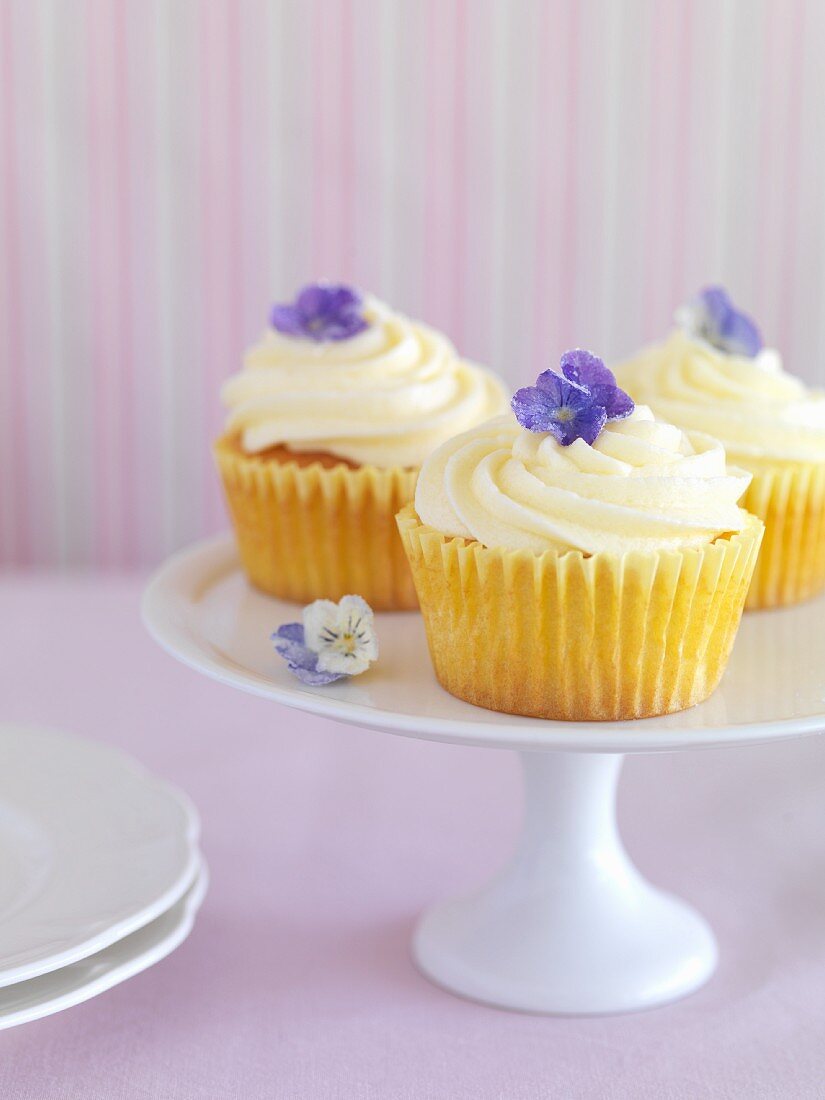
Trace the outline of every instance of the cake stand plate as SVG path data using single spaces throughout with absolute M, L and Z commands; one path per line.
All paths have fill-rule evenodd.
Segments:
M 821 732 L 825 724 L 825 598 L 782 611 L 746 614 L 722 686 L 701 706 L 666 717 L 625 722 L 567 723 L 519 717 L 476 708 L 445 693 L 433 676 L 421 617 L 410 613 L 377 615 L 382 658 L 367 675 L 319 688 L 306 687 L 290 675 L 268 640 L 276 626 L 300 617 L 300 608 L 252 590 L 241 572 L 232 539 L 223 537 L 194 545 L 170 559 L 151 580 L 143 600 L 144 622 L 159 644 L 190 667 L 221 682 L 283 704 L 341 722 L 417 738 L 517 750 L 524 766 L 525 804 L 524 827 L 513 858 L 494 879 L 470 895 L 434 905 L 419 922 L 412 947 L 418 967 L 437 984 L 469 998 L 516 1010 L 569 1014 L 598 1014 L 647 1008 L 679 998 L 701 986 L 716 968 L 717 948 L 710 926 L 689 905 L 648 883 L 629 860 L 618 835 L 615 812 L 617 783 L 623 754 L 751 744 Z

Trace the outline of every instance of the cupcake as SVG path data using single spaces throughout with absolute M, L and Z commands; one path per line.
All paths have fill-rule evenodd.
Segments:
M 416 608 L 415 590 L 393 517 L 412 498 L 418 470 L 425 457 L 446 439 L 479 423 L 507 407 L 503 387 L 491 372 L 462 360 L 444 335 L 394 312 L 374 298 L 363 297 L 349 287 L 321 283 L 304 288 L 292 304 L 274 306 L 267 333 L 246 355 L 243 369 L 225 383 L 221 396 L 229 411 L 226 429 L 214 449 L 244 568 L 252 584 L 270 594 L 303 603 L 357 592 L 377 610 Z
M 751 319 L 736 309 L 722 288 L 709 288 L 676 314 L 677 327 L 665 342 L 651 347 L 617 368 L 617 378 L 636 400 L 649 404 L 656 415 L 687 430 L 700 429 L 721 440 L 731 463 L 752 473 L 752 481 L 742 501 L 742 506 L 765 521 L 765 535 L 746 608 L 763 608 L 789 605 L 810 597 L 825 588 L 825 394 L 808 390 L 801 381 L 784 371 L 778 351 L 764 347 L 758 330 Z
M 708 697 L 721 679 L 736 634 L 761 539 L 763 524 L 736 505 L 751 480 L 749 473 L 727 467 L 723 446 L 702 432 L 688 433 L 655 419 L 647 406 L 634 406 L 599 358 L 577 349 L 562 356 L 560 373 L 546 371 L 513 398 L 513 411 L 446 442 L 423 464 L 413 504 L 400 511 L 398 522 L 417 588 L 436 676 L 445 689 L 464 700 L 497 711 L 560 720 L 618 720 L 660 715 L 689 707 Z

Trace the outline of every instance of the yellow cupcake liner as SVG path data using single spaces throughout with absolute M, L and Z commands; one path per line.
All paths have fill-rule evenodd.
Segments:
M 421 523 L 412 505 L 398 515 L 398 525 L 415 580 L 436 675 L 443 687 L 458 698 L 495 711 L 568 721 L 620 720 L 660 715 L 689 707 L 707 698 L 719 683 L 735 638 L 762 537 L 763 523 L 750 516 L 743 531 L 697 549 L 586 556 L 578 552 L 537 554 L 486 548 L 477 542 L 447 536 Z
M 765 535 L 746 603 L 746 609 L 772 608 L 793 604 L 812 597 L 825 588 L 825 462 L 819 463 L 790 463 L 772 470 L 756 473 L 741 503 L 743 508 L 762 519 L 765 525 Z
M 413 498 L 418 471 L 400 468 L 382 469 L 371 466 L 352 468 L 342 464 L 326 468 L 319 461 L 308 465 L 244 455 L 226 436 L 213 446 L 245 573 L 255 586 L 272 595 L 304 604 L 321 597 L 336 600 L 347 594 L 359 594 L 376 610 L 417 609 L 418 603 L 409 567 L 395 523 L 396 511 Z

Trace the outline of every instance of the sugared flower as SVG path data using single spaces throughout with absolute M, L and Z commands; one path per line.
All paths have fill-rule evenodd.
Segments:
M 302 623 L 295 622 L 282 625 L 271 637 L 276 651 L 287 661 L 289 671 L 304 683 L 314 686 L 327 684 L 342 678 L 342 674 L 323 671 L 318 668 L 318 654 L 305 644 L 305 630 Z
M 513 397 L 511 405 L 518 421 L 526 429 L 536 432 L 550 432 L 562 446 L 569 446 L 578 438 L 592 446 L 608 420 L 624 419 L 634 411 L 633 401 L 617 384 L 613 374 L 598 357 L 583 349 L 574 349 L 564 353 L 560 361 L 560 373 L 548 369 L 538 376 L 535 386 L 522 388 Z
M 703 342 L 724 353 L 754 358 L 764 346 L 761 335 L 754 321 L 745 313 L 737 310 L 724 288 L 714 286 L 705 288 L 691 301 L 676 311 L 675 318 L 677 325 L 692 339 Z
M 278 331 L 286 335 L 311 339 L 318 342 L 343 340 L 358 334 L 369 326 L 362 313 L 363 299 L 358 291 L 345 285 L 321 282 L 303 287 L 293 303 L 274 305 L 270 318 L 272 326 Z
M 342 598 L 337 604 L 329 600 L 316 600 L 303 610 L 303 623 L 284 624 L 272 636 L 276 651 L 287 661 L 289 670 L 302 682 L 312 685 L 321 685 L 364 672 L 378 656 L 378 644 L 372 609 L 360 596 L 349 595 Z

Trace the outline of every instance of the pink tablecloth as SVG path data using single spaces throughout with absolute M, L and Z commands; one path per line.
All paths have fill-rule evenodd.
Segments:
M 67 1013 L 0 1034 L 0 1096 L 5 1100 L 337 1098 L 649 1098 L 653 1100 L 823 1097 L 825 1081 L 825 741 L 818 738 L 767 747 L 631 759 L 626 766 L 619 809 L 626 843 L 646 874 L 694 901 L 714 923 L 723 952 L 719 973 L 702 992 L 672 1007 L 622 1018 L 560 1019 L 519 1016 L 463 1002 L 430 986 L 412 967 L 407 947 L 416 915 L 430 900 L 478 882 L 504 857 L 516 828 L 520 804 L 515 763 L 509 754 L 407 741 L 302 716 L 202 679 L 160 652 L 140 628 L 138 580 L 59 580 L 46 577 L 0 581 L 0 720 L 53 724 L 124 748 L 189 791 L 201 810 L 213 885 L 193 934 L 178 952 L 152 970 Z

